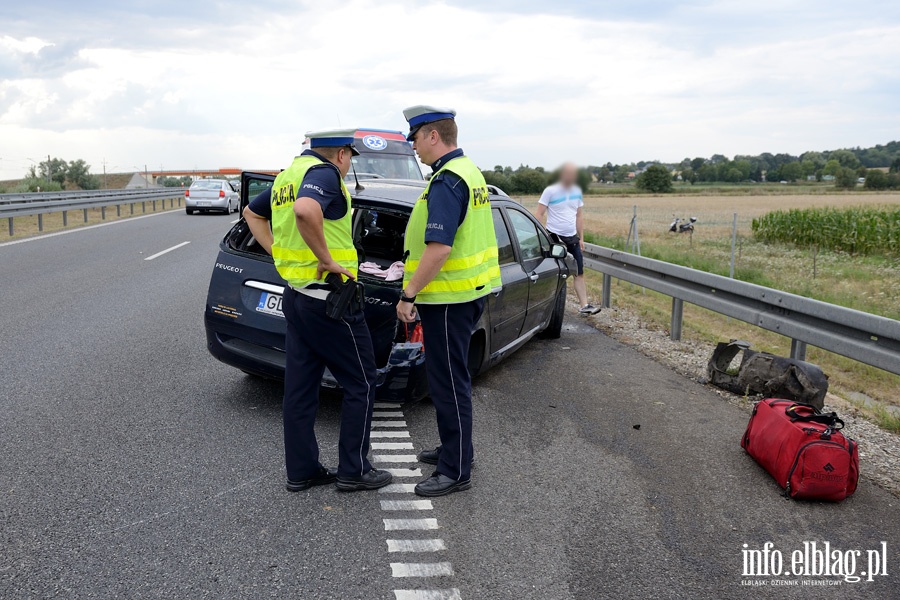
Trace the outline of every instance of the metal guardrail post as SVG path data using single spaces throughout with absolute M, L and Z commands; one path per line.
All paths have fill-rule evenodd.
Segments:
M 120 217 L 121 215 L 121 205 L 116 204 L 116 211 L 117 217 Z
M 43 218 L 42 220 L 43 215 L 42 214 L 38 214 L 38 228 L 39 232 L 43 232 Z
M 105 206 L 101 206 L 101 220 L 105 220 Z
M 156 212 L 156 200 L 153 200 L 152 202 L 153 208 L 153 212 Z
M 129 204 L 130 210 L 130 214 L 133 215 L 134 213 L 134 204 L 133 202 Z
M 67 212 L 69 211 L 62 211 L 62 215 L 63 225 L 64 227 L 67 226 Z
M 611 293 L 612 279 L 611 275 L 603 273 L 603 278 L 602 289 L 601 308 L 611 308 Z
M 14 218 L 9 216 L 8 221 L 9 235 L 11 238 L 14 234 Z
M 142 213 L 144 213 L 146 212 L 146 208 L 145 201 L 143 201 L 141 202 L 142 206 Z
M 791 350 L 790 357 L 794 359 L 801 360 L 805 361 L 807 353 L 807 344 L 804 342 L 796 339 L 792 339 L 791 344 Z
M 88 209 L 84 208 L 86 209 L 83 209 L 83 219 L 84 223 L 87 223 L 88 221 Z
M 670 332 L 670 339 L 674 341 L 680 341 L 682 336 L 683 322 L 683 300 L 678 298 L 672 298 L 672 310 Z

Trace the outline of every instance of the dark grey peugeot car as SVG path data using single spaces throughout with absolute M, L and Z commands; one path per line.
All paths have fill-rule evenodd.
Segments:
M 546 231 L 525 208 L 508 198 L 496 195 L 491 198 L 503 284 L 502 292 L 489 295 L 484 315 L 472 339 L 469 362 L 473 376 L 490 368 L 538 334 L 551 338 L 559 337 L 563 323 L 568 275 L 576 268 L 564 246 L 552 244 Z M 223 238 L 211 280 L 204 314 L 208 347 L 214 357 L 247 373 L 272 378 L 283 378 L 285 363 L 285 323 L 281 308 L 284 281 L 279 277 L 271 257 L 257 244 L 243 218 Z M 408 327 L 397 320 L 395 307 L 402 289 L 402 281 L 360 271 L 359 278 L 366 288 L 365 317 L 371 333 L 378 369 L 378 399 L 401 402 L 419 399 L 427 395 L 421 327 Z M 354 234 L 360 262 L 374 263 L 386 271 L 403 258 L 404 236 L 413 205 L 426 185 L 424 181 L 368 179 L 352 193 Z M 244 173 L 242 177 L 241 208 L 275 181 L 272 175 Z M 338 387 L 334 379 L 327 370 L 321 384 L 326 387 Z

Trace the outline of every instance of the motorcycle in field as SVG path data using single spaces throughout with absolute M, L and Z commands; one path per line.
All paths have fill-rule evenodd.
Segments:
M 676 217 L 669 227 L 669 232 L 678 233 L 693 233 L 695 224 L 698 220 L 698 217 L 691 217 L 687 220 Z

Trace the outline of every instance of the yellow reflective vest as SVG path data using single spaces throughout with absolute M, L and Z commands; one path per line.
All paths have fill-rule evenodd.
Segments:
M 301 289 L 313 283 L 323 283 L 316 279 L 319 261 L 301 236 L 297 227 L 294 211 L 294 204 L 300 193 L 303 180 L 308 170 L 314 166 L 324 164 L 318 157 L 307 155 L 297 156 L 290 167 L 278 175 L 273 185 L 271 195 L 273 242 L 272 253 L 278 273 L 292 288 Z M 327 245 L 333 259 L 356 276 L 358 269 L 358 254 L 353 242 L 351 199 L 349 192 L 341 179 L 341 188 L 347 204 L 346 214 L 339 220 L 324 220 L 324 234 Z
M 488 190 L 482 173 L 468 157 L 462 156 L 449 161 L 434 176 L 446 170 L 454 173 L 464 180 L 469 190 L 469 202 L 465 217 L 456 234 L 450 255 L 437 276 L 417 294 L 416 304 L 451 304 L 469 302 L 501 289 L 501 276 L 498 261 L 498 250 Z M 416 202 L 409 221 L 405 238 L 406 259 L 404 281 L 405 288 L 417 269 L 426 246 L 425 236 L 428 219 L 428 197 L 431 183 Z

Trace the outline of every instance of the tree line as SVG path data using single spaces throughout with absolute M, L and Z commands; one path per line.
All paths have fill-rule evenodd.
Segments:
M 91 166 L 82 159 L 67 161 L 61 158 L 49 158 L 29 168 L 25 178 L 18 183 L 13 189 L 7 190 L 12 193 L 24 193 L 40 191 L 62 191 L 68 186 L 86 190 L 99 189 L 101 182 L 100 178 L 90 172 Z

